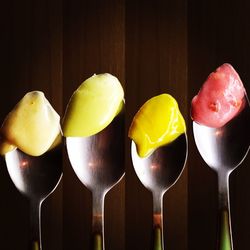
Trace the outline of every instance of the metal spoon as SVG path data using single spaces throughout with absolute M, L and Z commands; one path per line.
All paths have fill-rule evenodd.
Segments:
M 93 202 L 93 215 L 92 224 L 94 243 L 93 249 L 105 249 L 104 234 L 104 200 L 107 193 L 113 186 L 117 184 L 124 174 L 124 113 L 120 113 L 112 122 L 110 125 L 100 132 L 92 136 L 86 137 L 66 137 L 66 143 L 68 156 L 75 173 L 82 183 L 92 192 Z
M 222 250 L 233 250 L 233 244 L 231 224 L 229 194 L 229 177 L 233 170 L 234 170 L 239 166 L 246 156 L 249 149 L 250 140 L 248 130 L 249 132 L 250 120 L 250 109 L 248 100 L 246 96 L 246 105 L 239 115 L 233 119 L 224 126 L 220 128 L 212 128 L 197 124 L 196 122 L 193 122 L 193 129 L 196 145 L 203 159 L 209 167 L 216 171 L 218 178 L 218 194 L 219 216 L 220 216 L 219 225 L 218 245 L 217 249 Z
M 40 156 L 36 157 L 31 156 L 26 154 L 20 150 L 16 149 L 10 152 L 5 155 L 5 159 L 8 171 L 11 178 L 13 182 L 19 191 L 30 200 L 30 208 L 31 244 L 30 249 L 35 250 L 42 250 L 41 231 L 41 206 L 43 201 L 54 191 L 58 184 L 61 178 L 62 174 L 62 146 L 58 146 L 51 150 Z
M 152 192 L 153 198 L 153 226 L 155 238 L 154 241 L 154 250 L 164 250 L 163 225 L 162 213 L 163 207 L 163 197 L 165 193 L 170 187 L 174 185 L 180 176 L 184 168 L 186 161 L 188 152 L 187 135 L 183 134 L 184 135 L 179 136 L 176 140 L 168 145 L 161 147 L 157 149 L 149 156 L 144 158 L 140 158 L 137 153 L 136 146 L 132 140 L 131 150 L 132 160 L 135 171 L 138 177 L 144 186 Z

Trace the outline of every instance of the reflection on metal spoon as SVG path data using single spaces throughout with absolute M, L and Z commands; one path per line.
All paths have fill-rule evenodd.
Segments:
M 162 203 L 164 194 L 170 187 L 174 185 L 180 176 L 184 168 L 186 161 L 188 152 L 187 135 L 183 134 L 170 144 L 158 148 L 150 155 L 144 158 L 140 158 L 137 153 L 136 147 L 134 142 L 132 140 L 131 151 L 132 159 L 134 168 L 137 175 L 140 180 L 145 187 L 151 191 L 153 196 L 154 228 L 156 239 L 155 237 L 154 248 L 157 245 L 161 245 L 161 249 L 164 249 L 163 239 L 162 220 Z M 157 239 L 159 235 L 158 230 L 161 234 L 161 241 L 159 244 L 159 239 Z
M 222 222 L 220 226 L 221 229 L 219 237 L 219 244 L 217 249 L 221 250 L 223 246 L 228 245 L 229 249 L 233 250 L 233 245 L 230 215 L 229 188 L 229 176 L 233 170 L 234 170 L 239 166 L 246 156 L 249 150 L 250 140 L 249 134 L 250 120 L 250 109 L 248 100 L 246 96 L 246 102 L 247 104 L 238 116 L 234 118 L 224 126 L 220 128 L 212 128 L 197 124 L 196 122 L 193 122 L 193 129 L 195 141 L 200 154 L 209 167 L 216 171 L 218 176 L 218 181 L 219 211 L 221 219 L 219 220 Z
M 84 185 L 92 192 L 93 200 L 93 225 L 94 243 L 95 247 L 101 243 L 103 250 L 105 249 L 104 238 L 104 220 L 103 216 L 104 208 L 104 199 L 106 194 L 113 186 L 117 184 L 124 174 L 124 112 L 121 112 L 112 122 L 109 126 L 97 134 L 87 137 L 66 137 L 66 144 L 69 158 L 72 166 L 77 176 Z
M 30 200 L 31 229 L 31 244 L 33 250 L 38 245 L 40 250 L 42 249 L 41 234 L 41 224 L 40 217 L 41 205 L 44 200 L 53 192 L 59 183 L 62 176 L 62 146 L 60 145 L 53 149 L 40 156 L 36 157 L 28 155 L 18 149 L 13 150 L 5 155 L 5 159 L 8 171 L 11 178 L 13 182 L 19 191 Z

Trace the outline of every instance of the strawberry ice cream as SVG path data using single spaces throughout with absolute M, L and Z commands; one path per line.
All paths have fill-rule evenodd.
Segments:
M 222 127 L 239 113 L 245 105 L 245 101 L 244 97 L 245 93 L 245 89 L 240 78 L 238 74 L 230 64 L 225 63 L 210 74 L 197 95 L 192 99 L 191 115 L 193 120 L 198 123 L 206 126 L 215 128 Z

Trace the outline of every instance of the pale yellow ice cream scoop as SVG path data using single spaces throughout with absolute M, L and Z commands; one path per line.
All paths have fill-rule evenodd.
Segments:
M 141 107 L 134 117 L 129 130 L 129 137 L 136 143 L 137 152 L 140 157 L 146 157 L 152 153 L 155 149 L 159 147 L 170 143 L 186 131 L 186 126 L 183 117 L 180 112 L 177 102 L 171 95 L 167 94 L 161 94 L 150 99 Z
M 122 87 L 118 79 L 114 76 L 108 73 L 94 75 L 83 82 L 73 94 L 68 104 L 63 121 L 62 129 L 64 137 L 84 137 L 91 136 L 98 133 L 110 124 L 114 118 L 121 110 L 123 106 L 124 100 L 124 92 Z
M 43 92 L 39 91 L 33 91 L 26 94 L 16 105 L 13 109 L 6 117 L 0 130 L 1 137 L 0 140 L 0 154 L 5 154 L 17 147 L 23 152 L 32 156 L 38 156 L 43 154 L 53 146 L 60 140 L 61 131 L 60 126 L 60 117 L 45 97 Z

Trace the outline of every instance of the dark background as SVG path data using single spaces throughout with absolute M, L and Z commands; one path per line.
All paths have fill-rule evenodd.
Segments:
M 166 249 L 175 250 L 208 250 L 215 249 L 217 195 L 216 175 L 205 164 L 200 157 L 194 144 L 189 113 L 191 99 L 196 94 L 207 75 L 223 62 L 230 62 L 239 73 L 248 92 L 250 91 L 250 14 L 250 2 L 246 0 L 233 1 L 157 0 L 56 0 L 52 1 L 46 0 L 12 0 L 1 3 L 0 14 L 1 33 L 0 46 L 1 79 L 0 88 L 0 122 L 27 91 L 42 90 L 61 116 L 72 93 L 83 80 L 95 73 L 110 72 L 119 78 L 126 91 L 126 123 L 127 129 L 134 114 L 147 99 L 162 92 L 168 92 L 176 98 L 188 125 L 189 147 L 188 163 L 182 176 L 176 185 L 165 195 L 164 207 L 166 238 Z M 44 250 L 88 250 L 91 225 L 91 194 L 79 181 L 70 166 L 65 151 L 64 160 L 64 177 L 58 188 L 44 203 L 42 209 Z M 150 244 L 152 216 L 152 203 L 151 194 L 139 183 L 131 164 L 129 148 L 131 143 L 126 139 L 126 177 L 106 196 L 105 225 L 107 250 L 148 250 Z M 28 203 L 17 191 L 9 178 L 3 158 L 0 159 L 0 248 L 4 250 L 27 250 L 29 209 Z M 249 250 L 250 196 L 249 192 L 250 162 L 249 155 L 242 165 L 231 176 L 231 192 L 232 218 L 235 250 Z

